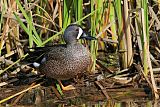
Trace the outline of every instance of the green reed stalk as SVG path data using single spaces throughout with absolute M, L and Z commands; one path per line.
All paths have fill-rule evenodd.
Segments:
M 147 75 L 150 71 L 151 83 L 152 81 L 153 90 L 152 88 L 154 95 L 155 99 L 159 99 L 158 91 L 157 88 L 154 77 L 152 66 L 150 58 L 149 45 L 149 33 L 148 18 L 148 0 L 143 0 L 142 3 L 142 17 L 143 33 L 143 46 L 142 44 L 143 48 L 143 59 L 144 73 Z
M 144 11 L 144 15 L 142 12 L 142 16 L 145 16 L 143 17 L 142 18 L 143 22 L 142 20 L 143 30 L 143 38 L 142 39 L 143 43 L 142 41 L 143 51 L 143 59 L 144 73 L 147 75 L 149 71 L 148 70 L 148 62 L 147 58 L 148 60 L 147 51 L 149 51 L 149 36 L 148 21 L 148 9 L 147 8 L 149 7 L 145 6 L 148 4 L 144 3 L 147 1 L 145 0 L 143 0 L 142 3 L 142 7 Z
M 72 13 L 71 9 L 73 2 L 73 0 L 64 0 L 63 3 L 63 23 L 62 21 L 63 25 L 63 28 L 66 28 L 71 22 L 71 11 Z
M 101 25 L 102 21 L 101 22 L 102 18 L 101 20 L 102 16 L 103 10 L 103 1 L 101 0 L 96 0 L 98 1 L 92 0 L 91 1 L 91 12 L 95 11 L 96 8 L 97 10 L 91 17 L 91 34 L 92 36 L 96 36 L 97 32 L 96 31 L 97 28 L 98 32 Z M 96 59 L 98 47 L 98 45 L 97 41 L 91 41 L 91 53 L 92 57 L 93 65 L 91 69 L 92 72 L 95 71 Z
M 116 19 L 115 14 L 115 10 L 114 3 L 112 2 L 110 2 L 109 6 L 110 4 L 110 15 L 109 16 L 110 22 L 112 22 L 116 20 L 115 17 Z M 113 41 L 117 41 L 118 38 L 117 35 L 116 31 L 117 33 L 116 28 L 116 23 L 113 23 L 111 26 L 112 35 L 112 39 Z M 114 46 L 115 48 L 117 44 L 114 44 Z
M 115 8 L 117 9 L 115 9 L 118 20 L 118 29 L 119 43 L 119 48 L 120 56 L 119 54 L 120 64 L 122 69 L 127 68 L 127 57 L 126 46 L 127 48 L 126 43 L 126 38 L 123 32 L 123 22 L 122 13 L 121 0 L 115 0 Z
M 75 17 L 76 21 L 77 21 L 81 19 L 83 15 L 83 0 L 74 0 L 74 4 L 73 2 L 74 8 Z M 77 24 L 81 25 L 82 22 L 78 22 Z

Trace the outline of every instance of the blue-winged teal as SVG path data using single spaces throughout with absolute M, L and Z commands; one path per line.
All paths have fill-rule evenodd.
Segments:
M 53 78 L 59 80 L 65 80 L 73 78 L 79 73 L 82 73 L 91 63 L 91 59 L 90 54 L 87 48 L 82 45 L 83 44 L 78 43 L 78 39 L 82 38 L 91 39 L 92 39 L 92 37 L 85 34 L 80 26 L 75 24 L 72 24 L 67 27 L 64 33 L 63 37 L 66 44 L 56 45 L 55 45 L 49 49 L 49 51 L 45 54 L 45 58 L 43 58 L 39 67 L 40 72 L 44 73 L 47 77 Z M 72 89 L 74 89 L 74 87 L 70 86 L 68 86 Z M 62 88 L 65 90 L 63 86 Z M 34 63 L 35 65 L 37 64 L 35 63 Z

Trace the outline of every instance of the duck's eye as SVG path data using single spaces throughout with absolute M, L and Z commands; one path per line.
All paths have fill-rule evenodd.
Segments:
M 79 28 L 75 28 L 77 29 L 75 30 L 79 32 Z

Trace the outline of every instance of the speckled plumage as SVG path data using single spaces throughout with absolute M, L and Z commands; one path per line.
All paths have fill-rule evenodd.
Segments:
M 83 44 L 78 43 L 76 37 L 77 39 L 78 31 L 79 26 L 75 25 L 71 25 L 65 30 L 64 35 L 64 39 L 66 43 L 67 44 L 61 45 L 56 45 L 52 47 L 48 53 L 46 53 L 45 58 L 46 58 L 46 62 L 44 62 L 40 65 L 39 70 L 40 68 L 40 72 L 44 73 L 46 76 L 52 78 L 60 80 L 66 80 L 72 78 L 74 78 L 77 74 L 82 72 L 90 65 L 91 61 L 90 54 L 87 48 L 82 45 Z

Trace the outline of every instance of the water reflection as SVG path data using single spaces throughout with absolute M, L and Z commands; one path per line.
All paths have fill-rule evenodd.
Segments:
M 140 99 L 135 100 L 131 99 L 129 99 L 125 101 L 121 101 L 109 100 L 105 102 L 101 101 L 95 102 L 88 102 L 81 104 L 75 105 L 77 104 L 73 104 L 69 103 L 71 104 L 63 103 L 51 104 L 51 102 L 47 104 L 48 103 L 44 103 L 37 106 L 39 107 L 45 107 L 43 106 L 48 107 L 54 107 L 52 106 L 61 107 L 71 107 L 69 106 L 74 107 L 78 107 L 76 106 L 81 107 L 160 107 L 159 101 L 157 100 L 153 101 Z
M 103 102 L 105 101 L 91 102 L 85 102 L 81 104 L 76 104 L 66 103 L 62 103 L 58 102 L 53 104 L 52 101 L 50 101 L 40 104 L 37 105 L 37 107 L 71 107 L 69 106 L 74 107 L 76 106 L 81 107 L 160 107 L 159 101 L 158 100 L 152 101 L 148 100 L 140 99 L 137 98 L 137 100 L 129 99 L 125 101 L 120 101 L 110 100 Z

